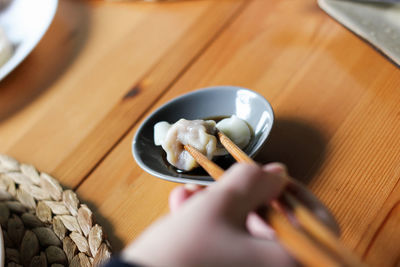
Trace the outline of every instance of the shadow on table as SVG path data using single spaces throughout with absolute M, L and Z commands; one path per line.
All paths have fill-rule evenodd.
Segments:
M 89 17 L 87 4 L 83 1 L 60 1 L 58 8 L 53 21 L 46 34 L 36 47 L 18 67 L 0 82 L 0 122 L 6 119 L 23 108 L 30 103 L 52 85 L 66 70 L 78 55 L 85 43 L 88 35 L 89 21 Z
M 265 145 L 256 157 L 256 161 L 261 163 L 276 162 L 281 162 L 287 165 L 290 175 L 296 179 L 306 184 L 310 182 L 322 163 L 324 158 L 326 146 L 326 141 L 320 132 L 311 125 L 306 122 L 295 119 L 287 118 L 277 118 L 274 123 L 270 136 Z

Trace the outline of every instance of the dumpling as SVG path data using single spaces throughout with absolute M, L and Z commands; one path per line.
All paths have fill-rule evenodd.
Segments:
M 155 124 L 154 129 L 154 141 L 155 145 L 159 146 L 162 145 L 162 144 L 166 137 L 167 133 L 171 126 L 172 125 L 165 121 L 162 121 Z
M 184 148 L 184 145 L 191 145 L 209 158 L 212 159 L 216 150 L 217 140 L 215 136 L 216 130 L 216 125 L 215 121 L 209 120 L 206 121 L 202 120 L 189 120 L 181 119 L 173 125 L 170 125 L 166 122 L 160 122 L 155 125 L 154 130 L 154 140 L 156 145 L 160 143 L 167 154 L 167 161 L 178 169 L 188 171 L 198 166 L 197 162 L 194 159 Z
M 154 127 L 154 141 L 155 145 L 161 145 L 167 154 L 167 161 L 174 166 L 179 169 L 187 171 L 199 166 L 193 157 L 184 149 L 184 145 L 190 145 L 194 147 L 210 159 L 216 156 L 220 156 L 228 154 L 224 147 L 220 144 L 215 136 L 218 130 L 222 132 L 226 135 L 237 145 L 242 149 L 247 146 L 251 138 L 251 132 L 246 122 L 233 115 L 232 117 L 224 119 L 217 123 L 212 120 L 191 120 L 181 119 L 172 125 L 164 121 L 158 122 Z
M 233 115 L 229 118 L 227 118 L 220 121 L 216 124 L 217 129 L 221 131 L 222 132 L 233 141 L 236 145 L 242 149 L 246 147 L 250 141 L 251 137 L 251 133 L 249 128 L 246 122 L 243 120 L 234 115 Z

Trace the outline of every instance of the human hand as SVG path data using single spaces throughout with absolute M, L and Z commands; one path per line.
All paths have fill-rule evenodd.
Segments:
M 153 225 L 135 242 L 122 252 L 123 260 L 151 266 L 295 266 L 296 263 L 280 244 L 273 237 L 273 231 L 253 212 L 259 207 L 268 203 L 279 195 L 284 188 L 289 182 L 284 166 L 280 164 L 271 164 L 261 167 L 237 164 L 226 172 L 219 182 L 212 185 L 203 190 L 199 187 L 189 190 L 182 186 L 175 189 L 170 195 L 170 205 L 172 213 Z M 324 212 L 322 206 L 317 204 L 313 206 L 326 218 L 330 219 Z M 318 203 L 312 198 L 307 200 L 311 203 Z M 294 190 L 299 194 L 303 194 L 301 190 Z

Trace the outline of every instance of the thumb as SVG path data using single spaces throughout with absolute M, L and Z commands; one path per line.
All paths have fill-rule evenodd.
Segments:
M 267 204 L 281 193 L 288 181 L 284 173 L 275 173 L 269 172 L 256 165 L 242 164 L 235 164 L 222 176 L 220 181 L 210 188 L 210 193 L 216 194 L 218 201 L 217 205 L 222 216 L 228 216 L 228 218 L 241 225 L 245 223 L 248 214 L 263 205 Z

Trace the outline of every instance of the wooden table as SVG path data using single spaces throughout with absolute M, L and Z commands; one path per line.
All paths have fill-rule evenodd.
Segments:
M 76 189 L 80 197 L 94 209 L 99 222 L 104 226 L 116 250 L 120 249 L 144 230 L 149 224 L 168 211 L 167 202 L 168 193 L 176 185 L 153 177 L 141 170 L 131 157 L 131 140 L 142 119 L 164 102 L 189 91 L 213 85 L 236 85 L 250 88 L 262 94 L 271 102 L 276 114 L 276 123 L 268 143 L 258 157 L 259 162 L 281 161 L 287 164 L 292 175 L 305 183 L 332 211 L 341 226 L 343 242 L 371 265 L 392 266 L 400 263 L 400 70 L 371 47 L 334 21 L 318 8 L 314 0 L 286 0 L 274 1 L 252 0 L 203 0 L 155 4 L 143 3 L 61 0 L 54 22 L 40 44 L 16 70 L 0 83 L 0 153 L 5 153 L 51 174 L 67 187 Z

